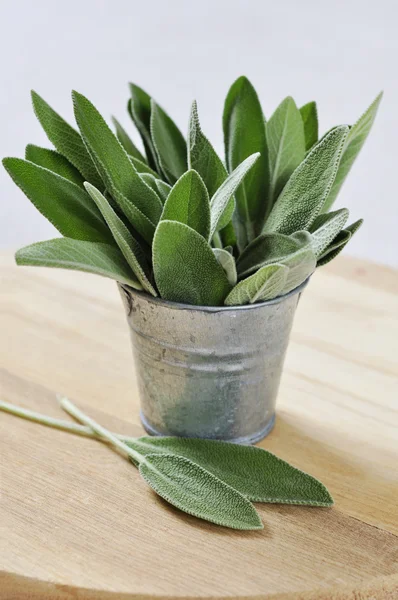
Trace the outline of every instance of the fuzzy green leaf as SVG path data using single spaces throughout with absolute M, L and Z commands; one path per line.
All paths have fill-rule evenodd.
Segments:
M 159 495 L 168 502 L 187 513 L 210 522 L 235 529 L 246 530 L 263 529 L 261 520 L 253 505 L 243 495 L 197 464 L 181 456 L 164 454 L 162 455 L 150 454 L 139 464 L 139 471 L 143 478 L 155 491 Z
M 252 166 L 257 162 L 260 157 L 259 153 L 255 153 L 247 158 L 240 164 L 236 168 L 228 177 L 216 192 L 210 201 L 211 209 L 211 219 L 210 238 L 212 238 L 215 232 L 225 227 L 232 217 L 232 211 L 230 211 L 230 200 L 245 177 L 250 177 L 249 171 L 256 167 Z
M 164 204 L 166 201 L 171 190 L 172 189 L 170 185 L 163 181 L 159 179 L 156 179 L 156 184 L 159 196 Z
M 150 173 L 140 173 L 140 175 L 143 181 L 154 191 L 161 201 L 159 190 L 157 184 L 158 177 L 156 174 L 156 176 Z
M 34 205 L 57 229 L 64 236 L 76 239 L 103 242 L 112 242 L 112 237 L 95 204 L 85 190 L 68 180 L 34 163 L 17 158 L 5 158 L 2 163 L 13 180 L 20 188 Z
M 260 235 L 250 243 L 240 256 L 237 262 L 237 269 L 240 277 L 245 277 L 249 275 L 266 264 L 279 263 L 285 258 L 298 251 L 303 245 L 308 246 L 311 241 L 310 235 L 302 242 L 290 236 L 274 233 Z
M 135 239 L 122 221 L 114 211 L 105 197 L 92 185 L 87 182 L 84 184 L 87 191 L 96 204 L 107 224 L 118 246 L 142 287 L 146 291 L 153 296 L 157 296 L 157 292 L 150 282 L 150 269 L 147 263 L 145 255 L 140 245 Z
M 269 157 L 270 177 L 269 200 L 271 206 L 275 201 L 294 171 L 305 158 L 305 139 L 303 122 L 299 111 L 292 97 L 287 97 L 278 107 L 266 125 L 266 134 Z
M 364 144 L 374 122 L 380 102 L 382 98 L 382 93 L 380 93 L 366 111 L 354 125 L 350 129 L 344 146 L 341 160 L 335 180 L 330 192 L 325 200 L 323 208 L 323 212 L 327 212 L 333 204 L 356 158 Z
M 280 262 L 289 268 L 286 282 L 281 293 L 286 294 L 296 288 L 312 275 L 316 268 L 317 264 L 315 255 L 311 245 L 310 245 L 299 250 L 295 253 L 284 259 Z
M 317 266 L 324 266 L 340 254 L 352 237 L 356 232 L 362 225 L 364 219 L 360 219 L 341 231 L 331 243 L 325 251 L 320 257 L 318 261 Z
M 26 160 L 30 161 L 63 177 L 82 187 L 84 182 L 84 178 L 81 174 L 64 156 L 53 150 L 44 148 L 30 144 L 26 147 L 25 156 Z
M 253 87 L 246 77 L 240 77 L 234 82 L 229 91 L 225 103 L 223 117 L 223 126 L 227 168 L 231 172 L 249 156 L 260 151 L 260 157 L 255 167 L 236 192 L 237 210 L 239 219 L 244 226 L 248 242 L 255 238 L 256 230 L 260 229 L 263 221 L 269 212 L 270 208 L 268 197 L 269 175 L 268 152 L 266 138 L 264 117 L 258 97 Z
M 130 89 L 131 97 L 128 104 L 128 111 L 140 134 L 142 139 L 149 165 L 160 174 L 160 169 L 156 153 L 153 144 L 150 131 L 151 111 L 151 97 L 141 88 L 134 84 L 130 84 Z
M 289 235 L 298 230 L 309 228 L 320 212 L 333 183 L 338 167 L 342 150 L 348 131 L 348 127 L 342 126 L 333 130 L 312 149 L 306 158 L 293 173 L 274 206 L 263 228 L 263 233 L 277 232 Z
M 161 218 L 163 220 L 178 221 L 187 225 L 202 235 L 208 241 L 210 230 L 210 209 L 209 198 L 206 186 L 198 173 L 193 170 L 189 170 L 180 177 L 168 195 Z
M 176 454 L 195 462 L 238 491 L 248 499 L 254 502 L 261 502 L 321 506 L 329 506 L 333 505 L 333 500 L 324 485 L 313 477 L 299 470 L 266 450 L 253 446 L 246 446 L 219 441 L 172 437 L 150 437 L 144 436 L 131 443 L 125 443 L 145 456 L 149 454 Z
M 135 277 L 120 251 L 115 247 L 108 244 L 85 241 L 66 238 L 57 238 L 47 241 L 36 243 L 18 250 L 15 256 L 17 265 L 59 268 L 82 271 L 113 279 L 136 289 L 143 289 Z
M 141 162 L 146 163 L 145 158 L 136 146 L 130 137 L 122 126 L 116 118 L 112 116 L 112 121 L 115 127 L 117 137 L 119 141 L 124 148 L 128 155 L 137 159 Z
M 239 282 L 231 291 L 223 303 L 228 306 L 251 304 L 262 301 L 270 300 L 281 294 L 287 280 L 289 269 L 281 264 L 270 264 L 261 268 L 249 277 Z
M 170 184 L 174 184 L 187 169 L 187 144 L 181 132 L 173 121 L 161 107 L 151 100 L 151 111 L 150 128 L 152 141 L 157 155 L 159 166 Z
M 151 168 L 147 163 L 142 161 L 135 157 L 131 156 L 129 156 L 131 162 L 136 170 L 139 174 L 149 174 L 155 177 L 155 178 L 159 177 L 158 173 L 152 169 Z
M 185 224 L 173 221 L 161 221 L 156 230 L 153 243 L 153 264 L 155 279 L 161 297 L 167 300 L 197 305 L 203 305 L 216 306 L 222 304 L 231 287 L 223 269 L 215 257 L 210 246 L 202 236 Z
M 229 282 L 231 286 L 235 286 L 237 282 L 237 273 L 235 260 L 232 254 L 225 249 L 213 248 L 213 252 L 216 258 L 219 263 L 223 268 L 227 276 Z
M 102 183 L 101 178 L 87 150 L 79 133 L 72 127 L 43 100 L 35 91 L 31 92 L 33 106 L 35 113 L 47 136 L 59 153 L 66 157 L 79 171 L 85 179 L 97 187 L 102 187 Z
M 318 141 L 318 116 L 316 103 L 313 101 L 306 104 L 300 108 L 300 111 L 303 122 L 305 135 L 305 142 L 307 151 L 311 149 Z
M 152 240 L 154 230 L 162 212 L 162 203 L 156 194 L 141 178 L 133 166 L 126 152 L 94 106 L 83 95 L 73 91 L 73 97 L 76 120 L 83 138 L 108 190 L 130 222 L 148 243 Z
M 189 126 L 188 153 L 188 162 L 189 168 L 194 169 L 200 174 L 207 188 L 210 197 L 212 197 L 228 176 L 227 170 L 208 139 L 203 133 L 200 124 L 198 114 L 196 101 L 194 101 L 192 107 Z
M 323 213 L 317 217 L 311 226 L 309 231 L 310 231 L 312 235 L 313 249 L 316 257 L 319 258 L 344 226 L 349 216 L 349 211 L 345 208 L 333 212 L 327 213 Z

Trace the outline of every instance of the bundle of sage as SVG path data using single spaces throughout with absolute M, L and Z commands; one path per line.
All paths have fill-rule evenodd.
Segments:
M 325 507 L 331 507 L 334 501 L 325 486 L 319 481 L 265 450 L 254 446 L 245 446 L 219 441 L 170 437 L 127 437 L 112 433 L 87 416 L 65 397 L 59 401 L 63 409 L 78 421 L 80 425 L 67 421 L 55 419 L 5 402 L 0 401 L 0 410 L 38 423 L 70 432 L 95 438 L 109 443 L 128 458 L 138 469 L 141 476 L 158 495 L 177 508 L 189 514 L 216 524 L 239 530 L 255 530 L 263 528 L 262 520 L 251 502 L 277 503 Z

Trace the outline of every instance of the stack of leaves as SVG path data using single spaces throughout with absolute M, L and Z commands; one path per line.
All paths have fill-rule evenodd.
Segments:
M 317 267 L 327 263 L 340 253 L 363 221 L 359 220 L 347 226 L 348 209 L 329 211 L 372 126 L 381 97 L 381 93 L 354 126 L 336 126 L 318 140 L 317 108 L 313 101 L 298 109 L 291 96 L 283 100 L 269 120 L 265 120 L 256 92 L 246 77 L 241 77 L 231 87 L 226 99 L 223 117 L 226 160 L 224 164 L 201 129 L 195 102 L 192 107 L 187 140 L 164 110 L 138 86 L 132 84 L 128 110 L 142 138 L 145 155 L 136 146 L 119 123 L 114 118 L 115 136 L 93 105 L 81 94 L 73 92 L 75 116 L 79 131 L 71 127 L 36 93 L 32 94 L 35 112 L 55 150 L 28 145 L 25 159 L 7 158 L 2 162 L 12 178 L 44 216 L 48 218 L 64 237 L 34 244 L 17 251 L 17 264 L 60 267 L 96 273 L 167 300 L 197 305 L 240 305 L 269 300 L 289 292 L 306 280 Z
M 113 434 L 87 416 L 64 397 L 61 401 L 61 407 L 83 425 L 78 425 L 43 415 L 0 401 L 0 410 L 32 421 L 78 434 L 96 437 L 108 442 L 126 455 L 139 470 L 142 477 L 158 495 L 177 508 L 196 517 L 234 529 L 249 530 L 263 529 L 263 524 L 252 502 L 276 503 L 322 507 L 332 507 L 333 500 L 325 486 L 319 481 L 265 450 L 251 446 L 242 446 L 227 442 L 173 437 L 147 437 L 133 438 Z

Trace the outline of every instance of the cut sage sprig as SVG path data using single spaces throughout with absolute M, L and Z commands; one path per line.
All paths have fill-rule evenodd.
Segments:
M 107 441 L 131 460 L 147 483 L 163 498 L 181 510 L 208 521 L 236 529 L 262 529 L 261 521 L 251 502 L 259 502 L 328 507 L 332 506 L 333 500 L 328 491 L 322 483 L 269 452 L 258 447 L 238 445 L 221 441 L 167 437 L 159 438 L 146 436 L 135 438 L 111 433 L 79 410 L 68 399 L 61 399 L 61 407 L 82 424 L 57 419 L 4 402 L 0 401 L 0 410 L 35 422 L 72 433 Z
M 72 93 L 77 129 L 71 126 L 36 93 L 32 93 L 33 109 L 55 150 L 27 145 L 25 159 L 5 158 L 3 163 L 10 176 L 35 206 L 58 230 L 65 239 L 44 241 L 19 250 L 16 255 L 17 264 L 75 269 L 102 275 L 167 300 L 196 305 L 230 306 L 256 303 L 282 296 L 301 284 L 319 267 L 326 264 L 341 252 L 362 223 L 361 219 L 347 225 L 349 214 L 345 208 L 329 212 L 373 124 L 381 98 L 381 93 L 353 126 L 336 126 L 320 137 L 316 102 L 309 102 L 300 108 L 290 96 L 283 100 L 267 121 L 254 86 L 244 77 L 240 77 L 232 85 L 226 97 L 222 119 L 225 151 L 224 163 L 200 125 L 197 103 L 192 104 L 187 140 L 173 120 L 155 100 L 139 86 L 131 84 L 128 111 L 143 143 L 140 149 L 117 119 L 113 118 L 114 133 L 91 102 L 80 93 Z

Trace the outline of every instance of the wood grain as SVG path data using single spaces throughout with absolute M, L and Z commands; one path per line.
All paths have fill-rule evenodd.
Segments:
M 125 598 L 260 598 L 275 600 L 398 598 L 398 434 L 397 404 L 398 390 L 398 279 L 396 271 L 343 257 L 317 273 L 300 301 L 278 402 L 278 420 L 274 431 L 261 445 L 323 480 L 337 501 L 334 509 L 257 505 L 266 527 L 262 532 L 235 532 L 198 521 L 171 508 L 153 494 L 130 464 L 103 444 L 29 423 L 0 413 L 1 498 L 0 503 L 0 598 L 106 599 Z M 127 328 L 115 284 L 104 279 L 76 273 L 15 267 L 9 254 L 0 259 L 0 398 L 48 414 L 64 417 L 53 397 L 61 391 L 109 428 L 139 436 L 138 398 Z

